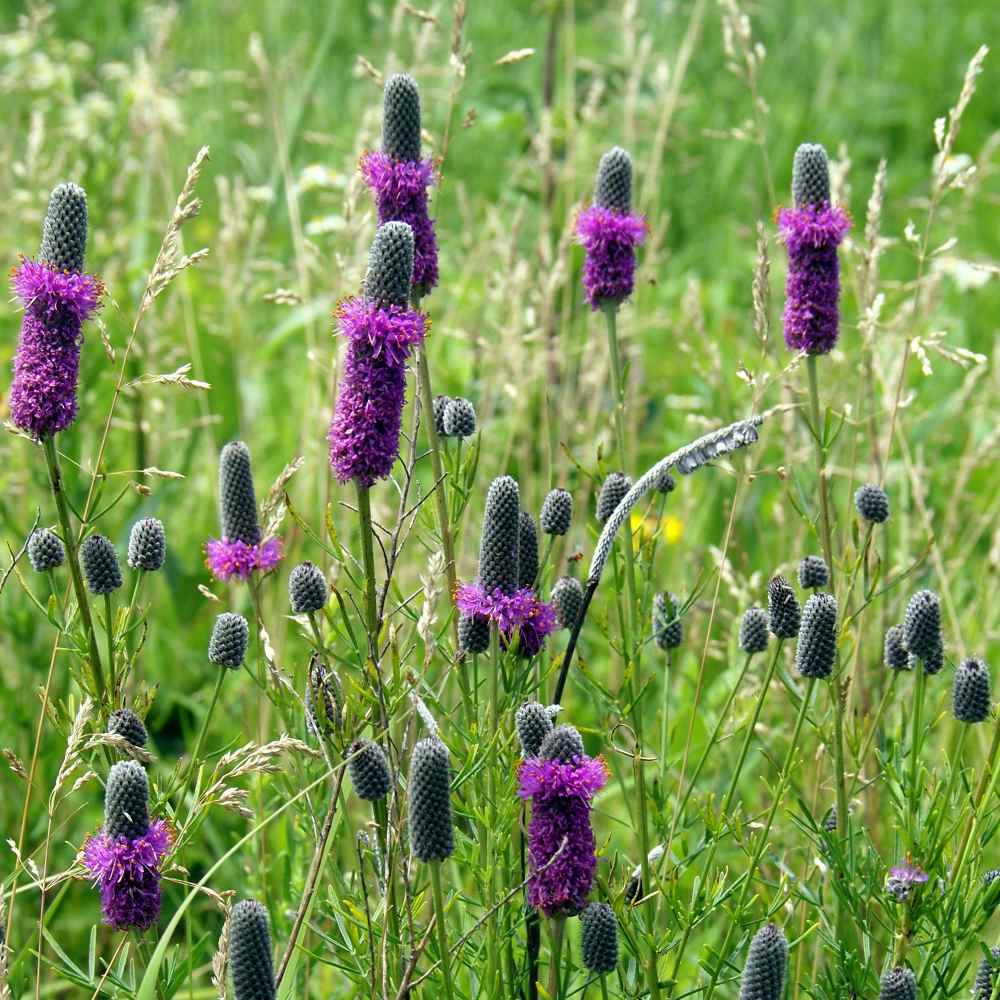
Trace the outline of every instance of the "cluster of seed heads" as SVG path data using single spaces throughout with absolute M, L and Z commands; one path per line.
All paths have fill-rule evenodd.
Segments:
M 800 586 L 804 589 L 818 589 L 827 586 L 829 579 L 829 570 L 825 561 L 820 555 L 808 555 L 802 559 L 799 565 L 798 574 Z
M 683 641 L 683 623 L 679 617 L 680 601 L 677 595 L 672 593 L 658 593 L 654 596 L 652 609 L 653 637 L 658 647 L 665 651 L 677 648 Z
M 471 436 L 475 433 L 477 424 L 475 409 L 471 401 L 462 397 L 455 397 L 447 400 L 442 413 L 443 437 L 464 439 Z
M 781 1000 L 784 990 L 788 953 L 788 944 L 783 931 L 776 924 L 767 924 L 756 933 L 750 944 L 741 981 L 739 1000 Z
M 855 506 L 860 516 L 865 520 L 874 524 L 879 524 L 885 522 L 890 514 L 889 498 L 883 489 L 875 484 L 864 484 L 855 491 Z
M 61 540 L 53 531 L 46 529 L 36 529 L 29 538 L 27 549 L 28 559 L 33 569 L 37 572 L 49 572 L 61 566 L 65 560 L 65 550 Z
M 366 801 L 374 801 L 384 799 L 391 788 L 391 777 L 387 758 L 382 748 L 373 741 L 359 738 L 350 746 L 347 767 L 355 791 L 359 798 Z
M 590 972 L 600 975 L 610 973 L 617 967 L 619 954 L 617 924 L 614 912 L 608 904 L 600 902 L 591 902 L 581 912 L 579 916 L 581 927 L 581 957 L 583 964 Z
M 765 651 L 769 641 L 769 621 L 767 613 L 764 609 L 757 607 L 751 607 L 745 611 L 741 619 L 739 627 L 738 643 L 741 650 L 751 655 Z
M 166 552 L 166 543 L 164 526 L 160 520 L 151 517 L 141 519 L 134 524 L 130 533 L 127 557 L 128 565 L 134 569 L 150 572 L 158 571 L 164 565 Z
M 633 485 L 632 480 L 622 472 L 612 472 L 607 477 L 602 485 L 598 495 L 596 509 L 596 516 L 598 523 L 603 524 L 608 520 Z
M 148 741 L 147 731 L 141 719 L 131 710 L 127 708 L 121 708 L 111 713 L 108 719 L 107 728 L 108 732 L 122 737 L 134 746 L 140 748 L 145 747 Z
M 538 756 L 547 760 L 554 760 L 563 763 L 571 763 L 575 760 L 584 756 L 584 747 L 582 737 L 576 728 L 567 724 L 555 726 L 545 737 L 538 750 Z
M 833 596 L 826 593 L 817 593 L 810 596 L 803 610 L 796 652 L 796 666 L 801 676 L 811 678 L 825 678 L 831 675 L 836 655 L 837 603 Z
M 538 756 L 544 741 L 554 728 L 551 714 L 544 706 L 537 702 L 528 701 L 522 704 L 515 713 L 515 728 L 525 757 L 533 757 Z
M 149 792 L 147 775 L 142 766 L 132 759 L 113 764 L 109 772 L 105 789 L 105 831 L 113 840 L 123 836 L 131 840 L 141 837 L 149 830 L 148 801 Z
M 122 586 L 123 580 L 116 550 L 108 537 L 95 533 L 88 536 L 84 541 L 80 549 L 80 556 L 84 574 L 88 588 L 95 595 L 110 594 Z
M 210 639 L 208 653 L 208 658 L 211 663 L 233 669 L 239 668 L 244 661 L 249 641 L 249 626 L 247 620 L 238 613 L 225 612 L 216 617 Z
M 549 492 L 544 499 L 540 514 L 541 529 L 545 534 L 561 536 L 567 534 L 571 526 L 573 506 L 572 496 L 567 490 L 558 488 Z
M 582 585 L 578 579 L 569 576 L 558 579 L 551 590 L 551 602 L 555 608 L 557 620 L 561 627 L 571 629 L 575 626 L 581 612 L 584 599 L 584 593 Z
M 518 546 L 520 529 L 520 501 L 518 483 L 511 476 L 501 476 L 493 480 L 488 490 L 484 511 L 479 560 L 479 577 L 481 585 L 488 594 L 499 588 L 505 594 L 512 594 L 517 588 L 519 576 Z
M 438 738 L 430 737 L 419 741 L 414 748 L 411 761 L 408 790 L 409 802 L 410 837 L 412 853 L 418 860 L 426 862 L 443 861 L 453 853 L 454 845 L 452 817 L 450 799 L 451 771 L 448 750 Z
M 235 904 L 231 911 L 229 921 L 229 963 L 232 976 L 235 1000 L 273 1000 L 276 996 L 268 912 L 264 906 L 252 899 L 244 899 Z
M 326 605 L 329 595 L 328 585 L 321 569 L 311 562 L 305 562 L 294 567 L 289 576 L 288 590 L 291 609 L 294 614 L 307 614 L 319 611 Z
M 770 628 L 773 634 L 780 639 L 792 639 L 798 635 L 801 621 L 801 609 L 794 591 L 788 581 L 782 576 L 778 575 L 771 579 L 768 586 L 768 613 Z
M 986 721 L 989 717 L 991 705 L 990 678 L 989 669 L 982 659 L 970 658 L 963 661 L 956 670 L 954 678 L 953 693 L 953 713 L 956 720 L 967 723 L 978 723 Z
M 52 191 L 43 225 L 41 246 L 39 252 L 39 260 L 60 271 L 79 272 L 83 270 L 87 239 L 88 215 L 86 194 L 82 188 L 75 184 L 66 182 L 58 185 Z
M 223 539 L 230 541 L 241 541 L 251 546 L 259 544 L 261 537 L 249 448 L 242 441 L 232 441 L 225 445 L 220 453 L 219 472 L 220 522 Z

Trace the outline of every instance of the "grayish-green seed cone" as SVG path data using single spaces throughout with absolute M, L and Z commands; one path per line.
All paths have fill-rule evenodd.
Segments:
M 837 602 L 831 594 L 817 593 L 810 596 L 803 610 L 796 652 L 796 666 L 801 676 L 811 678 L 825 678 L 831 675 L 836 656 L 837 622 Z
M 749 654 L 757 654 L 766 650 L 769 640 L 769 622 L 767 613 L 764 609 L 757 607 L 751 607 L 745 611 L 740 621 L 738 641 L 740 649 Z
M 826 586 L 829 581 L 829 572 L 826 562 L 820 555 L 808 555 L 802 559 L 799 565 L 798 574 L 800 586 L 804 589 L 818 589 Z
M 87 238 L 88 216 L 86 193 L 76 184 L 66 182 L 56 186 L 51 193 L 43 225 L 42 238 L 38 259 L 59 271 L 83 272 Z
M 983 722 L 989 718 L 991 705 L 990 674 L 986 662 L 976 658 L 968 658 L 962 662 L 956 670 L 953 689 L 953 716 L 959 721 L 972 724 Z
M 408 790 L 411 850 L 414 856 L 424 862 L 443 861 L 453 853 L 454 845 L 450 798 L 451 770 L 448 750 L 439 739 L 431 737 L 419 741 L 415 746 L 412 755 Z
M 472 436 L 476 429 L 476 416 L 475 409 L 471 401 L 462 397 L 457 397 L 449 400 L 444 409 L 443 420 L 445 436 L 463 439 Z
M 801 609 L 794 591 L 786 579 L 779 575 L 772 578 L 768 586 L 768 612 L 771 631 L 777 637 L 783 639 L 795 638 L 798 634 L 801 622 Z
M 679 617 L 680 601 L 676 594 L 670 593 L 658 593 L 654 596 L 652 608 L 652 625 L 654 641 L 661 650 L 671 650 L 680 646 L 683 641 L 683 623 Z
M 984 958 L 980 961 L 976 974 L 973 987 L 973 1000 L 993 1000 L 993 993 L 996 982 L 997 969 L 1000 968 L 1000 948 L 991 948 L 990 953 L 990 959 Z
M 663 469 L 657 475 L 653 483 L 653 490 L 662 494 L 668 494 L 674 491 L 677 485 L 676 480 L 669 469 Z
M 860 516 L 865 520 L 871 523 L 878 524 L 885 522 L 890 515 L 890 506 L 888 496 L 882 488 L 875 484 L 864 484 L 855 491 L 855 506 Z
M 236 669 L 241 666 L 245 658 L 249 640 L 249 626 L 247 621 L 241 614 L 226 612 L 217 616 L 211 635 L 208 652 L 208 660 L 215 665 Z
M 384 223 L 376 232 L 369 253 L 364 292 L 366 298 L 380 304 L 404 307 L 408 304 L 412 280 L 414 252 L 414 239 L 411 227 L 405 222 L 393 221 Z
M 112 839 L 124 836 L 131 840 L 145 835 L 149 828 L 148 805 L 148 779 L 142 766 L 132 759 L 113 764 L 109 772 L 105 790 L 105 831 Z
M 235 1000 L 274 1000 L 276 993 L 268 912 L 264 906 L 252 899 L 246 899 L 234 904 L 230 914 L 229 937 L 229 961 L 232 977 Z
M 581 912 L 579 916 L 581 927 L 581 958 L 584 966 L 591 972 L 597 974 L 611 973 L 617 967 L 619 954 L 617 921 L 612 909 L 608 904 L 600 902 L 591 902 Z
M 538 534 L 534 517 L 528 512 L 523 510 L 519 512 L 518 529 L 518 586 L 522 588 L 534 586 L 539 570 L 539 555 Z
M 362 739 L 354 742 L 349 749 L 348 771 L 356 793 L 362 800 L 373 801 L 385 798 L 391 788 L 391 778 L 387 758 L 382 748 L 374 741 Z
M 407 74 L 396 74 L 389 77 L 384 87 L 382 149 L 387 156 L 397 160 L 415 162 L 421 159 L 421 119 L 419 91 L 416 82 Z
M 534 757 L 538 755 L 545 739 L 554 729 L 551 715 L 544 706 L 537 702 L 531 701 L 522 704 L 517 710 L 515 716 L 515 727 L 525 757 Z
M 911 970 L 903 968 L 896 968 L 886 972 L 882 977 L 879 996 L 880 1000 L 916 1000 L 917 994 L 917 985 L 915 975 Z
M 544 738 L 537 755 L 544 759 L 555 760 L 565 763 L 570 763 L 576 758 L 583 757 L 585 752 L 582 737 L 576 728 L 567 724 L 562 724 L 554 727 L 550 733 Z
M 887 667 L 893 670 L 910 670 L 910 656 L 905 644 L 905 638 L 902 626 L 894 624 L 887 629 L 884 640 L 884 662 Z
M 511 476 L 502 476 L 493 480 L 488 490 L 484 512 L 479 561 L 479 581 L 488 595 L 498 588 L 505 594 L 512 595 L 518 586 L 519 574 L 518 543 L 520 530 L 519 523 L 520 505 L 518 484 Z
M 62 565 L 65 559 L 65 550 L 61 540 L 53 531 L 46 529 L 36 529 L 29 538 L 27 549 L 28 559 L 33 569 L 37 572 L 48 572 L 57 568 Z
M 447 437 L 446 429 L 444 421 L 444 416 L 448 405 L 451 401 L 451 397 L 444 395 L 436 395 L 433 399 L 432 403 L 433 407 L 433 416 L 435 424 L 435 429 L 439 438 L 443 438 Z
M 934 659 L 942 648 L 940 600 L 934 592 L 926 589 L 917 592 L 909 600 L 903 621 L 904 641 L 908 651 L 923 660 Z
M 549 492 L 544 499 L 540 514 L 541 529 L 545 534 L 561 536 L 567 534 L 571 526 L 573 506 L 572 495 L 566 490 L 557 488 Z
M 793 157 L 792 188 L 793 201 L 796 208 L 819 207 L 830 204 L 830 182 L 827 152 L 821 144 L 803 143 L 797 149 Z
M 220 454 L 219 481 L 220 522 L 223 539 L 229 541 L 241 541 L 251 546 L 260 544 L 261 536 L 251 466 L 250 451 L 242 441 L 233 441 L 226 444 Z
M 142 721 L 133 711 L 127 708 L 122 708 L 115 711 L 108 717 L 107 732 L 120 736 L 136 747 L 145 747 L 148 741 L 148 733 Z
M 108 538 L 99 534 L 92 534 L 85 539 L 80 550 L 80 558 L 88 588 L 93 594 L 100 595 L 110 594 L 121 587 L 123 580 L 116 550 Z
M 150 517 L 141 519 L 133 525 L 129 538 L 127 560 L 130 567 L 148 572 L 155 572 L 162 568 L 165 561 L 166 543 L 164 526 L 159 519 Z
M 551 592 L 551 602 L 555 609 L 558 623 L 562 628 L 571 629 L 575 626 L 583 605 L 584 595 L 583 587 L 580 581 L 575 578 L 566 576 L 556 581 Z
M 326 605 L 329 595 L 329 590 L 321 568 L 310 562 L 305 562 L 294 567 L 289 576 L 288 585 L 289 598 L 291 609 L 294 614 L 305 614 L 321 610 Z
M 767 924 L 759 930 L 751 941 L 741 981 L 739 1000 L 781 1000 L 784 991 L 788 953 L 788 945 L 783 931 L 776 924 Z
M 594 205 L 620 213 L 629 213 L 631 209 L 632 179 L 632 161 L 630 155 L 619 147 L 614 147 L 601 157 L 598 168 L 594 196 Z
M 612 472 L 604 481 L 598 495 L 596 509 L 596 516 L 599 523 L 604 524 L 610 517 L 633 485 L 632 480 L 621 472 Z
M 459 618 L 458 627 L 459 648 L 466 654 L 482 654 L 489 648 L 490 640 L 490 628 L 489 621 L 485 616 L 471 615 L 463 615 Z

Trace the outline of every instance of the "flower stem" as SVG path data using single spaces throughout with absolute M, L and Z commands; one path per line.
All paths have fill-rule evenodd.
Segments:
M 437 934 L 441 958 L 442 972 L 447 1000 L 453 1000 L 452 978 L 445 922 L 445 912 L 440 874 L 441 862 L 431 862 L 430 868 L 437 928 Z
M 112 704 L 116 703 L 116 685 L 114 651 L 114 635 L 112 621 L 112 597 L 110 592 L 104 594 L 107 646 L 108 681 Z
M 194 772 L 206 736 L 210 721 L 221 692 L 222 687 L 228 668 L 218 667 L 218 674 L 209 706 L 203 718 L 191 755 L 190 763 L 179 787 L 182 801 Z
M 548 923 L 551 945 L 549 973 L 548 993 L 552 1000 L 562 1000 L 561 958 L 566 918 L 562 916 L 549 918 Z
M 920 791 L 919 781 L 920 773 L 920 753 L 922 740 L 923 712 L 926 684 L 926 673 L 921 664 L 915 667 L 916 673 L 910 753 L 911 754 L 910 767 L 908 823 L 911 845 L 916 846 Z
M 369 637 L 369 648 L 372 661 L 376 658 L 378 639 L 377 606 L 372 519 L 369 488 L 357 483 L 358 508 L 360 520 L 363 561 L 365 576 L 365 602 L 366 626 Z
M 52 436 L 47 436 L 42 442 L 53 496 L 57 509 L 73 585 L 85 634 L 87 638 L 95 692 L 99 704 L 103 704 L 105 697 L 105 683 L 87 591 L 81 574 L 78 558 L 77 535 L 72 526 L 61 475 L 56 447 Z

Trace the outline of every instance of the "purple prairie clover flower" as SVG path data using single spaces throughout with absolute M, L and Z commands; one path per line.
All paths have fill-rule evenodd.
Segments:
M 536 655 L 542 648 L 545 638 L 558 627 L 556 612 L 552 605 L 539 599 L 530 587 L 519 588 L 512 595 L 505 594 L 499 587 L 488 593 L 480 583 L 465 583 L 458 586 L 455 596 L 456 608 L 465 616 L 474 616 L 486 619 L 495 625 L 505 648 L 517 637 L 519 651 L 529 657 Z
M 577 235 L 586 252 L 583 279 L 586 298 L 592 309 L 597 311 L 605 303 L 619 304 L 630 296 L 633 290 L 636 260 L 635 249 L 645 239 L 646 223 L 642 216 L 601 207 L 595 204 L 581 212 L 577 222 Z
M 23 258 L 12 274 L 12 289 L 24 308 L 18 346 L 13 365 L 13 381 L 10 394 L 11 418 L 15 425 L 36 439 L 48 437 L 71 426 L 77 415 L 77 387 L 83 323 L 99 308 L 103 287 L 97 278 L 86 273 L 59 271 L 50 263 Z
M 412 284 L 418 295 L 427 295 L 438 283 L 438 251 L 434 224 L 429 215 L 428 206 L 428 189 L 436 182 L 436 173 L 433 161 L 429 158 L 416 161 L 396 160 L 385 153 L 372 151 L 364 155 L 361 161 L 361 173 L 373 192 L 377 208 L 379 225 L 389 221 L 400 221 L 409 224 L 414 234 L 414 262 Z
M 590 824 L 591 800 L 607 781 L 608 771 L 603 760 L 584 755 L 567 762 L 529 757 L 521 763 L 518 772 L 520 797 L 532 801 L 532 813 L 529 829 L 529 850 L 532 872 L 528 890 L 528 902 L 548 916 L 579 913 L 586 904 L 596 869 L 596 840 Z
M 242 541 L 234 541 L 210 539 L 205 544 L 206 563 L 215 578 L 221 581 L 225 581 L 235 577 L 246 580 L 256 571 L 266 572 L 274 568 L 282 560 L 282 546 L 279 538 L 271 538 L 256 545 L 249 545 Z
M 398 453 L 402 411 L 405 397 L 406 363 L 410 353 L 424 338 L 427 322 L 423 314 L 396 304 L 382 304 L 362 298 L 352 298 L 341 303 L 337 310 L 339 330 L 349 343 L 334 414 L 329 433 L 331 467 L 341 483 L 356 479 L 361 486 L 368 487 L 389 475 Z
M 915 887 L 928 882 L 930 876 L 918 866 L 906 861 L 904 864 L 890 868 L 886 881 L 886 891 L 898 901 L 904 901 L 908 898 Z
M 104 919 L 114 930 L 147 929 L 155 923 L 160 913 L 160 866 L 172 843 L 172 834 L 166 821 L 158 819 L 151 822 L 145 834 L 132 840 L 124 836 L 113 838 L 102 830 L 89 838 L 83 847 L 82 858 L 84 866 L 100 892 Z

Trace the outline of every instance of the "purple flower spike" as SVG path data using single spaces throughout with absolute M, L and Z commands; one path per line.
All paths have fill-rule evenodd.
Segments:
M 890 868 L 886 881 L 886 889 L 889 894 L 899 901 L 904 901 L 908 898 L 915 887 L 928 882 L 930 876 L 918 866 L 906 861 L 903 865 Z
M 283 555 L 281 540 L 277 538 L 270 538 L 256 545 L 250 545 L 243 541 L 209 538 L 205 544 L 206 564 L 216 579 L 223 582 L 235 577 L 248 580 L 254 571 L 266 572 L 274 568 L 280 561 Z
M 12 286 L 24 309 L 19 342 L 13 365 L 14 376 L 10 394 L 11 417 L 15 425 L 38 440 L 70 427 L 77 415 L 77 386 L 83 322 L 98 309 L 103 287 L 98 279 L 88 274 L 59 271 L 46 263 L 24 259 L 12 275 Z
M 155 923 L 160 913 L 160 866 L 172 843 L 173 838 L 168 823 L 159 819 L 151 822 L 145 834 L 132 839 L 126 836 L 110 837 L 103 829 L 86 841 L 81 853 L 82 864 L 100 891 L 104 919 L 114 930 L 147 929 Z
M 435 183 L 436 175 L 433 162 L 430 158 L 414 161 L 394 159 L 383 152 L 369 152 L 361 159 L 361 172 L 374 194 L 377 206 L 379 226 L 388 221 L 401 221 L 411 225 L 414 237 L 414 260 L 412 285 L 420 296 L 427 295 L 438 282 L 438 251 L 434 224 L 428 213 L 428 188 Z
M 824 204 L 782 209 L 778 215 L 779 236 L 787 246 L 789 262 L 786 286 L 786 303 L 783 315 L 785 339 L 789 349 L 814 354 L 828 354 L 836 344 L 839 333 L 839 302 L 840 286 L 837 248 L 851 227 L 849 216 L 839 207 Z
M 577 235 L 586 252 L 583 280 L 587 300 L 593 310 L 598 310 L 606 301 L 617 304 L 628 298 L 633 291 L 636 260 L 635 248 L 644 241 L 647 224 L 642 216 L 593 205 L 580 214 L 577 224 Z
M 529 657 L 536 655 L 542 648 L 546 636 L 555 631 L 558 626 L 555 609 L 551 604 L 541 601 L 530 587 L 521 588 L 508 596 L 498 587 L 488 594 L 480 583 L 459 585 L 455 595 L 456 608 L 464 615 L 486 618 L 495 625 L 505 648 L 517 635 L 520 652 Z
M 596 840 L 590 824 L 591 800 L 607 781 L 608 773 L 604 761 L 583 755 L 570 762 L 532 758 L 523 761 L 519 768 L 519 796 L 532 801 L 532 813 L 529 829 L 529 850 L 532 872 L 528 890 L 528 902 L 549 916 L 579 913 L 586 904 L 596 869 Z
M 427 319 L 420 313 L 398 305 L 383 305 L 361 298 L 345 300 L 336 311 L 340 332 L 350 341 L 329 434 L 331 465 L 338 480 L 345 483 L 355 478 L 361 486 L 369 487 L 389 475 L 398 453 L 402 411 L 405 396 L 406 362 L 412 349 L 423 341 Z

